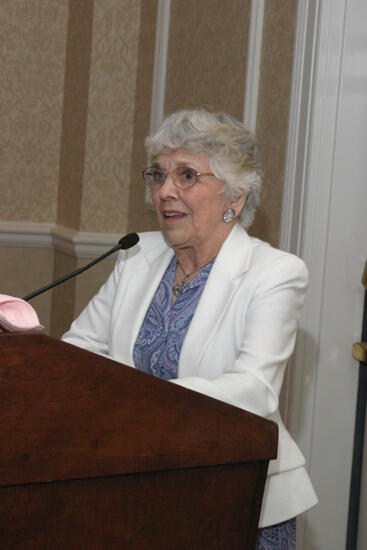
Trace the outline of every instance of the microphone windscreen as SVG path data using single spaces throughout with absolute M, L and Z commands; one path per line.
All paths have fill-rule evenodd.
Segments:
M 130 233 L 121 238 L 119 241 L 120 248 L 123 250 L 126 250 L 132 247 L 138 243 L 140 239 L 137 233 Z

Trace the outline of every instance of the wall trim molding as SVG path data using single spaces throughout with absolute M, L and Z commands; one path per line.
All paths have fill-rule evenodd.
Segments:
M 155 40 L 154 66 L 153 75 L 151 104 L 150 119 L 150 133 L 154 132 L 162 122 L 164 117 L 164 107 L 166 82 L 167 60 L 169 35 L 171 0 L 159 0 L 158 3 Z M 153 205 L 150 190 L 146 187 L 145 198 L 145 202 L 148 207 L 153 209 Z
M 301 0 L 298 5 L 297 19 L 295 39 L 295 48 L 293 64 L 287 148 L 287 153 L 283 186 L 282 206 L 280 236 L 280 248 L 299 255 L 301 247 L 301 231 L 303 224 L 304 207 L 306 188 L 306 155 L 308 146 L 310 119 L 310 110 L 309 105 L 313 82 L 317 15 L 317 3 Z
M 250 26 L 248 47 L 245 92 L 244 117 L 244 124 L 254 135 L 256 131 L 257 110 L 258 102 L 258 94 L 260 75 L 263 26 L 265 0 L 252 0 L 250 18 Z
M 287 145 L 287 152 L 283 185 L 279 248 L 300 256 L 302 255 L 301 245 L 306 193 L 307 192 L 306 173 L 310 119 L 310 112 L 309 105 L 313 82 L 317 13 L 317 4 L 306 0 L 301 0 L 298 4 L 295 38 L 295 47 L 293 63 Z M 290 360 L 289 367 L 285 373 L 283 400 L 284 405 L 283 418 L 287 426 L 297 415 L 292 409 L 290 395 L 293 387 L 296 358 L 296 353 Z M 299 339 L 298 347 L 302 346 Z
M 315 64 L 317 59 L 316 44 L 319 38 L 318 19 L 319 3 L 300 0 L 298 4 L 292 77 L 286 161 L 283 188 L 282 205 L 279 248 L 300 256 L 304 256 L 303 240 L 306 232 L 312 230 L 311 226 L 305 227 L 306 218 L 305 209 L 309 183 L 307 168 L 311 151 L 310 137 L 312 112 L 311 107 L 316 102 L 313 96 L 313 87 L 316 70 Z M 306 303 L 300 323 L 296 348 L 287 368 L 284 383 L 286 389 L 284 403 L 284 422 L 300 446 L 309 465 L 311 455 L 311 428 L 313 420 L 313 404 L 315 388 L 315 381 L 308 385 L 308 400 L 309 408 L 305 413 L 305 401 L 302 392 L 306 386 L 307 366 L 307 342 L 305 325 L 309 322 L 310 313 Z M 304 513 L 297 524 L 297 547 L 304 548 L 307 525 L 306 517 Z M 313 322 L 319 326 L 318 312 L 313 312 Z M 301 432 L 301 422 L 308 427 Z
M 113 233 L 103 233 L 76 231 L 76 230 L 55 224 L 36 222 L 8 221 L 0 221 L 0 246 L 16 247 L 47 248 L 55 249 L 77 258 L 93 258 L 102 254 L 117 243 L 122 235 Z
M 150 132 L 155 131 L 159 126 L 163 120 L 164 114 L 167 60 L 169 34 L 170 16 L 170 0 L 159 0 L 158 4 L 155 43 L 154 67 L 152 89 L 150 121 Z
M 53 246 L 51 232 L 55 224 L 32 222 L 10 221 L 0 221 L 0 246 L 21 247 L 28 247 L 49 248 Z

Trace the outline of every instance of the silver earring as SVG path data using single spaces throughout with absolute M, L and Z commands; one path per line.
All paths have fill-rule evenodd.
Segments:
M 229 223 L 234 220 L 235 214 L 235 213 L 233 209 L 231 208 L 229 208 L 225 210 L 223 214 L 223 220 L 225 223 Z

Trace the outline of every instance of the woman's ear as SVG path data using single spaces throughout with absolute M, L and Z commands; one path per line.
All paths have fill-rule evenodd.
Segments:
M 234 210 L 235 215 L 235 219 L 237 219 L 241 212 L 246 202 L 246 195 L 243 195 L 236 200 L 231 202 L 228 206 Z

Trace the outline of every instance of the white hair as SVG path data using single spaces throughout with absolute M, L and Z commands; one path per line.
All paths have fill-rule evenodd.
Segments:
M 242 195 L 246 195 L 246 202 L 239 216 L 239 223 L 246 229 L 251 225 L 257 207 L 260 201 L 260 194 L 262 182 L 262 174 L 259 152 L 251 135 L 244 125 L 229 115 L 222 112 L 212 113 L 202 109 L 184 110 L 172 114 L 165 119 L 157 131 L 146 138 L 145 143 L 149 164 L 152 164 L 158 155 L 165 151 L 170 150 L 182 149 L 191 153 L 208 155 L 211 169 L 214 175 L 224 183 L 224 191 L 230 201 L 239 199 Z

